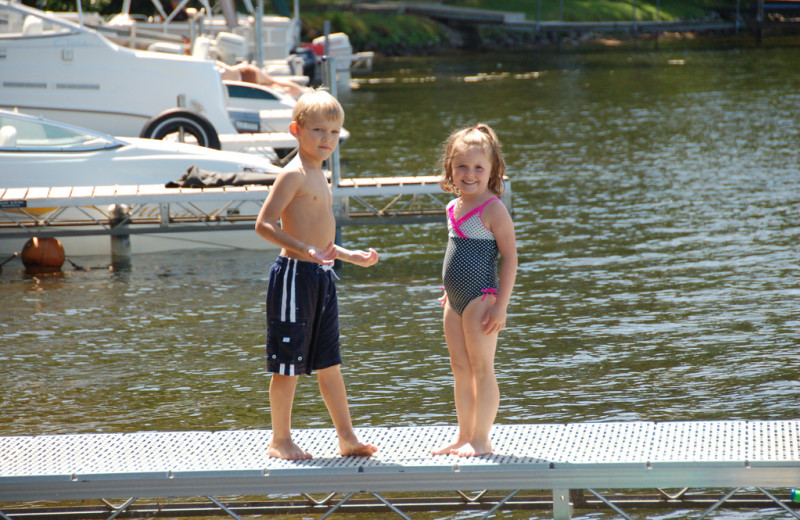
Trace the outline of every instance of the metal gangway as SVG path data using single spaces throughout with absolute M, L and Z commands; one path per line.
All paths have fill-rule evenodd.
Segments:
M 268 457 L 271 430 L 195 431 L 6 436 L 0 438 L 0 518 L 114 518 L 123 514 L 144 516 L 221 515 L 312 513 L 326 517 L 337 512 L 392 512 L 405 519 L 420 510 L 479 510 L 487 517 L 502 509 L 548 507 L 555 519 L 566 519 L 579 509 L 610 510 L 615 517 L 631 518 L 629 509 L 648 505 L 643 499 L 630 500 L 632 490 L 654 490 L 650 505 L 682 510 L 702 508 L 697 518 L 706 518 L 722 507 L 778 508 L 785 516 L 800 518 L 788 496 L 789 488 L 800 483 L 800 420 L 678 422 L 594 422 L 563 424 L 495 424 L 491 436 L 495 454 L 473 458 L 431 455 L 431 450 L 449 444 L 458 432 L 455 425 L 357 428 L 359 438 L 380 448 L 372 458 L 339 457 L 336 433 L 332 428 L 295 430 L 294 440 L 315 456 L 311 460 L 287 461 Z M 545 490 L 550 497 L 529 498 L 527 490 Z M 177 503 L 180 497 L 195 497 L 195 502 Z

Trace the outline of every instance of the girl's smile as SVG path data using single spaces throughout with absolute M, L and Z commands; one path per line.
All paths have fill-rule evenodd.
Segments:
M 491 159 L 481 147 L 474 146 L 457 151 L 453 156 L 453 181 L 455 186 L 462 195 L 477 195 L 484 192 L 487 188 L 492 169 Z

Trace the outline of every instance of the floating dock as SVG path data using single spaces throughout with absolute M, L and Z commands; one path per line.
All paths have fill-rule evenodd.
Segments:
M 200 188 L 168 188 L 160 184 L 155 185 L 0 188 L 0 246 L 19 251 L 26 240 L 34 236 L 54 238 L 112 236 L 111 245 L 102 244 L 96 255 L 111 248 L 114 258 L 116 243 L 125 243 L 130 250 L 137 252 L 135 235 L 152 235 L 161 239 L 173 237 L 192 243 L 197 242 L 197 232 L 228 232 L 227 236 L 215 234 L 206 242 L 237 247 L 252 243 L 253 225 L 271 187 L 264 185 L 232 186 Z M 413 223 L 443 220 L 445 205 L 452 196 L 442 191 L 437 176 L 411 176 L 405 177 L 356 178 L 340 179 L 332 189 L 337 226 Z M 511 189 L 507 180 L 504 201 L 511 210 Z
M 258 185 L 199 188 L 168 188 L 160 184 L 147 185 L 132 185 L 56 187 L 0 188 L 0 233 L 4 236 L 58 236 L 60 228 L 95 228 L 71 234 L 120 234 L 110 229 L 111 215 L 107 208 L 111 205 L 127 205 L 130 209 L 127 220 L 115 223 L 137 227 L 127 229 L 127 233 L 164 232 L 170 228 L 175 229 L 187 224 L 226 225 L 231 228 L 245 221 L 250 229 L 270 189 L 269 185 Z M 374 223 L 378 219 L 387 224 L 405 218 L 441 217 L 448 198 L 442 191 L 437 176 L 412 176 L 351 179 L 343 179 L 331 190 L 335 199 L 347 199 L 342 206 L 348 209 L 340 215 L 340 224 Z M 98 211 L 90 214 L 86 211 L 68 212 L 79 208 L 88 208 Z
M 574 509 L 590 506 L 584 495 L 590 495 L 597 506 L 629 519 L 622 490 L 658 490 L 663 505 L 677 509 L 697 506 L 685 488 L 724 490 L 705 509 L 701 519 L 720 507 L 730 507 L 744 489 L 757 492 L 764 500 L 752 502 L 758 507 L 779 507 L 788 515 L 800 518 L 787 496 L 789 488 L 800 484 L 800 420 L 776 421 L 628 422 L 597 423 L 494 425 L 492 435 L 495 454 L 476 458 L 430 455 L 431 450 L 450 443 L 458 431 L 456 426 L 357 428 L 359 438 L 380 448 L 373 458 L 342 457 L 337 454 L 337 439 L 334 429 L 295 430 L 293 439 L 315 456 L 307 461 L 287 461 L 268 457 L 270 430 L 158 432 L 24 436 L 0 436 L 0 519 L 45 517 L 57 510 L 57 518 L 88 518 L 86 500 L 98 500 L 92 517 L 113 518 L 126 512 L 149 510 L 151 515 L 182 516 L 171 506 L 178 497 L 205 497 L 216 514 L 252 514 L 254 501 L 233 503 L 231 497 L 279 497 L 283 513 L 291 507 L 286 495 L 299 495 L 300 511 L 330 514 L 356 504 L 360 494 L 373 498 L 372 506 L 359 501 L 362 509 L 390 511 L 408 519 L 410 510 L 452 508 L 454 503 L 465 510 L 486 510 L 486 517 L 502 508 L 521 507 L 518 498 L 527 490 L 547 490 L 554 519 L 570 518 Z M 445 503 L 438 499 L 423 504 L 389 494 L 413 492 L 454 492 L 462 498 Z M 79 501 L 81 506 L 43 509 L 42 502 Z M 170 498 L 155 504 L 141 505 L 144 498 Z M 487 499 L 488 493 L 502 491 L 500 498 Z M 676 495 L 663 490 L 681 488 Z

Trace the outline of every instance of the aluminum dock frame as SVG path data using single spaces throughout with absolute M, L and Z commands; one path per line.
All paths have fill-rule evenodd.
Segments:
M 34 518 L 21 512 L 44 501 L 51 502 L 103 499 L 102 518 L 114 518 L 132 509 L 143 498 L 205 497 L 220 511 L 234 518 L 241 518 L 225 497 L 298 495 L 309 498 L 305 509 L 326 515 L 343 510 L 362 493 L 375 498 L 383 511 L 390 510 L 404 518 L 410 518 L 402 497 L 393 500 L 389 493 L 424 492 L 459 492 L 465 509 L 487 509 L 476 490 L 503 491 L 502 499 L 495 500 L 485 515 L 511 505 L 524 490 L 548 490 L 554 519 L 570 519 L 573 508 L 588 504 L 581 496 L 594 496 L 621 517 L 629 518 L 623 502 L 616 499 L 619 490 L 695 488 L 723 490 L 723 495 L 704 510 L 699 519 L 735 500 L 740 490 L 754 491 L 789 515 L 800 518 L 788 500 L 776 498 L 800 483 L 800 420 L 776 421 L 743 421 L 633 422 L 497 425 L 491 431 L 495 454 L 476 458 L 430 455 L 431 450 L 454 440 L 456 426 L 358 428 L 359 438 L 380 448 L 373 458 L 340 457 L 337 452 L 337 441 L 334 429 L 295 430 L 294 438 L 315 457 L 306 461 L 288 461 L 270 458 L 267 453 L 271 432 L 263 430 L 114 433 L 0 437 L 0 519 Z M 677 508 L 687 508 L 681 497 L 685 490 L 674 496 L 659 492 Z M 165 514 L 180 515 L 161 502 Z M 58 518 L 79 518 L 61 510 Z M 325 494 L 322 500 L 310 499 L 312 493 Z

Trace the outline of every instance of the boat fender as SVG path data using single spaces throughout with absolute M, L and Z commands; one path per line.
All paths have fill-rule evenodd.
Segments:
M 181 130 L 195 138 L 198 145 L 219 150 L 221 149 L 221 143 L 218 134 L 210 121 L 201 115 L 181 108 L 172 108 L 164 111 L 151 118 L 144 126 L 140 134 L 141 138 L 162 139 L 169 135 L 177 133 Z
M 59 240 L 55 238 L 49 237 L 42 238 L 38 237 L 32 237 L 24 245 L 21 255 L 22 261 L 27 273 L 45 273 L 61 271 L 61 268 L 65 260 L 65 252 L 63 246 Z

